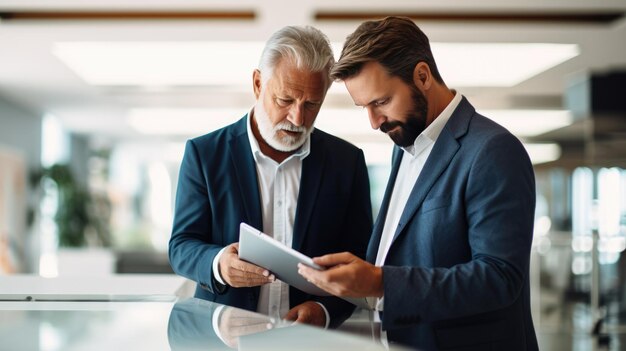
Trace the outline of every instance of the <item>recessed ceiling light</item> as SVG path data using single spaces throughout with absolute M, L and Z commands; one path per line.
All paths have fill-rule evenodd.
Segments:
M 135 86 L 237 86 L 244 88 L 250 85 L 252 71 L 257 67 L 264 43 L 260 42 L 59 42 L 54 44 L 53 53 L 57 57 L 87 83 L 92 85 Z M 447 85 L 451 87 L 506 87 L 513 86 L 527 79 L 578 55 L 578 46 L 573 44 L 521 43 L 432 43 L 432 49 L 439 69 Z M 333 43 L 336 58 L 340 53 L 341 43 Z

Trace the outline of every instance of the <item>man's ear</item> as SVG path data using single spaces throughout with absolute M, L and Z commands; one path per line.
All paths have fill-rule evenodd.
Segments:
M 430 88 L 433 83 L 433 78 L 429 67 L 427 63 L 423 62 L 419 62 L 414 68 L 413 77 L 414 84 L 422 91 L 430 89 Z
M 255 97 L 258 101 L 258 99 L 260 95 L 262 85 L 261 72 L 257 69 L 256 68 L 253 72 L 253 89 Z

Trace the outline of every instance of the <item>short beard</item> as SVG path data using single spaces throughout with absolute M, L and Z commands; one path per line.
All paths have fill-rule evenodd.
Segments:
M 426 129 L 426 119 L 428 108 L 428 103 L 424 95 L 416 87 L 412 86 L 412 106 L 405 119 L 406 122 L 396 121 L 385 122 L 380 127 L 381 131 L 389 135 L 389 136 L 395 144 L 401 147 L 407 147 L 414 144 L 416 138 Z M 399 130 L 395 130 L 393 129 L 399 126 Z
M 296 126 L 286 120 L 284 120 L 275 125 L 272 124 L 268 115 L 263 106 L 263 102 L 260 98 L 254 109 L 255 114 L 254 114 L 257 124 L 259 132 L 264 141 L 272 148 L 278 151 L 285 152 L 291 152 L 296 150 L 304 144 L 310 135 L 314 128 L 313 125 L 308 129 L 303 126 Z M 291 136 L 289 135 L 281 136 L 277 133 L 281 130 L 293 131 L 302 133 L 298 136 Z

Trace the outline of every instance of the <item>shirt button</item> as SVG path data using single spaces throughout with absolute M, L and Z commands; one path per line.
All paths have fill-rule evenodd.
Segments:
M 282 205 L 282 201 L 279 200 L 277 204 L 279 205 L 277 206 L 281 206 Z

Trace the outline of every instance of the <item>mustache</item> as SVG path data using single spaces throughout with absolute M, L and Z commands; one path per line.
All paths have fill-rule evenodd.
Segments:
M 276 131 L 280 130 L 284 130 L 292 132 L 306 132 L 306 127 L 302 126 L 296 126 L 291 123 L 287 121 L 283 121 L 274 126 L 274 130 Z
M 384 133 L 388 133 L 389 131 L 398 126 L 402 126 L 404 124 L 398 121 L 392 121 L 390 122 L 385 122 L 380 125 L 379 130 Z

